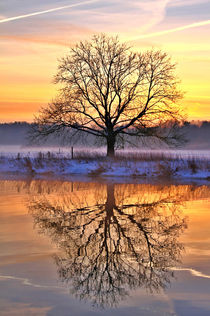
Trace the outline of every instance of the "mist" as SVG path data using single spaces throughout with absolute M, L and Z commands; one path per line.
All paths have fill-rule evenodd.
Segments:
M 93 136 L 89 135 L 83 135 L 83 133 L 79 133 L 73 138 L 73 131 L 67 131 L 62 135 L 51 135 L 46 139 L 35 143 L 28 140 L 28 133 L 32 126 L 32 124 L 25 122 L 14 122 L 12 123 L 4 123 L 0 124 L 0 146 L 15 146 L 32 147 L 66 147 L 70 146 L 81 147 L 101 147 L 105 145 Z M 179 148 L 183 149 L 202 150 L 210 150 L 210 122 L 208 121 L 195 122 L 185 122 L 184 125 L 179 127 L 180 131 L 184 136 L 187 142 Z M 150 142 L 143 142 L 139 141 L 137 144 L 134 139 L 133 144 L 124 145 L 126 146 L 123 148 L 135 147 L 138 149 L 144 149 L 148 148 L 160 149 L 166 148 L 158 144 L 153 144 L 151 148 Z

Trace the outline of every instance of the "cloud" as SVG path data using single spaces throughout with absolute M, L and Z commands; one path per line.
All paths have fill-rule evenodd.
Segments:
M 16 12 L 16 16 L 4 18 L 0 20 L 2 26 L 0 31 L 2 36 L 14 36 L 18 34 L 22 34 L 34 37 L 34 34 L 40 34 L 41 37 L 49 37 L 49 33 L 46 32 L 44 24 L 51 22 L 51 38 L 53 33 L 57 33 L 60 23 L 65 23 L 67 27 L 73 25 L 81 26 L 94 32 L 102 32 L 119 33 L 128 36 L 132 33 L 141 32 L 146 32 L 159 23 L 164 19 L 167 6 L 170 0 L 137 0 L 139 1 L 115 0 L 100 1 L 98 0 L 90 0 L 65 6 L 48 9 L 40 11 L 36 11 L 28 14 L 21 15 Z M 16 20 L 21 22 L 15 23 L 8 23 Z M 60 34 L 61 38 L 65 38 L 62 32 Z M 34 11 L 34 2 L 32 6 Z M 72 8 L 72 10 L 68 10 L 68 8 Z M 23 13 L 23 8 L 20 9 Z
M 93 25 L 101 28 L 101 31 L 114 28 L 115 31 L 120 31 L 123 26 L 123 29 L 126 23 L 126 28 L 137 28 L 145 30 L 160 22 L 164 18 L 166 6 L 167 6 L 170 0 L 162 0 L 134 1 L 130 2 L 123 0 L 109 0 L 105 2 L 97 0 L 91 0 L 68 5 L 34 12 L 27 14 L 4 18 L 0 20 L 0 23 L 5 23 L 13 21 L 58 11 L 62 11 L 62 18 L 71 16 L 73 23 L 81 24 L 85 23 L 89 25 Z M 77 7 L 83 5 L 86 7 L 79 10 L 74 10 L 69 12 L 65 9 Z M 85 5 L 95 3 L 95 7 L 88 10 Z M 57 16 L 53 16 L 54 20 L 58 19 L 58 14 Z
M 109 1 L 97 3 L 89 10 L 85 8 L 74 10 L 70 12 L 66 12 L 66 16 L 71 19 L 71 23 L 87 26 L 100 32 L 112 32 L 123 33 L 125 34 L 141 30 L 142 32 L 146 31 L 156 25 L 164 19 L 166 10 L 169 0 L 150 0 L 144 1 L 142 0 L 138 1 L 116 0 L 107 0 Z
M 22 32 L 22 29 L 17 29 L 16 32 L 4 32 L 0 35 L 1 43 L 6 45 L 2 45 L 1 50 L 1 55 L 3 55 L 5 50 L 7 55 L 14 55 L 18 54 L 17 47 L 18 49 L 17 42 L 25 42 L 37 44 L 41 44 L 44 46 L 48 45 L 68 47 L 74 44 L 80 40 L 86 39 L 95 32 L 93 30 L 68 23 L 68 24 L 61 22 L 56 23 L 50 22 L 40 21 L 39 26 L 35 31 L 32 24 L 27 24 L 27 33 Z M 9 42 L 13 42 L 16 46 L 16 50 L 15 52 L 10 48 Z M 22 53 L 23 49 L 27 49 L 25 47 L 19 51 Z M 40 32 L 40 28 L 44 28 L 42 32 Z M 29 46 L 27 50 L 31 49 Z
M 44 15 L 44 22 L 50 21 L 50 20 L 54 22 L 54 30 L 61 20 L 67 24 L 65 25 L 73 24 L 82 26 L 94 30 L 92 31 L 120 33 L 126 35 L 130 35 L 131 33 L 145 33 L 152 29 L 163 21 L 166 16 L 167 9 L 171 7 L 186 6 L 201 3 L 206 3 L 208 0 L 173 0 L 136 0 L 132 1 L 124 0 L 100 0 L 88 0 L 81 2 L 48 9 L 37 11 L 27 14 L 19 15 L 0 19 L 0 23 L 5 23 L 17 20 L 24 19 L 36 16 Z M 141 35 L 141 38 L 156 36 L 177 31 L 179 30 L 175 28 L 173 30 L 169 30 Z M 44 28 L 41 28 L 39 24 L 40 20 L 36 21 L 37 23 L 31 22 L 35 32 L 39 31 L 41 33 L 45 32 Z M 17 29 L 22 27 L 22 32 L 28 32 L 28 27 L 23 29 L 23 24 L 19 23 L 14 25 Z M 41 6 L 44 4 L 39 0 L 36 2 L 32 1 L 33 9 L 34 11 L 34 6 Z M 13 28 L 8 26 L 8 30 L 11 32 L 16 32 Z M 4 33 L 5 29 L 1 29 L 1 33 Z M 66 10 L 71 7 L 74 10 Z M 57 11 L 57 14 L 49 14 Z M 93 4 L 90 8 L 88 4 Z M 15 7 L 18 8 L 16 1 Z M 54 5 L 58 4 L 57 0 Z M 49 1 L 46 3 L 50 5 Z M 23 5 L 21 9 L 23 11 Z

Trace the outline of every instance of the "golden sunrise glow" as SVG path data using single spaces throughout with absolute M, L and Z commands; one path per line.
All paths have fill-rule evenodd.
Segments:
M 77 41 L 88 39 L 96 32 L 103 32 L 113 35 L 118 34 L 121 40 L 129 42 L 134 50 L 139 51 L 155 48 L 161 49 L 167 52 L 177 64 L 177 74 L 181 81 L 180 87 L 185 93 L 182 104 L 186 110 L 189 119 L 210 120 L 210 96 L 209 92 L 210 72 L 210 46 L 209 41 L 210 21 L 206 15 L 206 10 L 200 3 L 199 10 L 189 3 L 183 3 L 183 15 L 175 12 L 182 12 L 182 6 L 179 1 L 172 2 L 159 0 L 155 2 L 150 0 L 146 3 L 142 1 L 132 5 L 122 0 L 122 7 L 110 0 L 106 4 L 98 1 L 88 1 L 66 4 L 58 7 L 58 1 L 54 0 L 50 8 L 43 6 L 41 2 L 37 1 L 37 7 L 28 5 L 25 9 L 11 8 L 0 14 L 0 122 L 19 120 L 32 121 L 40 106 L 47 104 L 56 95 L 58 87 L 53 84 L 53 78 L 57 70 L 58 60 L 68 52 L 68 48 L 74 45 Z M 184 6 L 189 5 L 187 12 Z

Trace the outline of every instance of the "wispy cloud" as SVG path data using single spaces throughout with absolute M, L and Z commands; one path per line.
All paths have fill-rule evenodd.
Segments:
M 1 29 L 1 34 L 4 35 L 17 34 L 18 32 L 22 33 L 33 34 L 39 32 L 39 34 L 45 33 L 45 29 L 38 23 L 35 25 L 30 23 L 30 19 L 19 24 L 15 24 L 15 30 L 13 27 L 12 21 L 29 18 L 42 15 L 47 13 L 47 18 L 43 20 L 47 23 L 51 20 L 53 20 L 52 30 L 57 28 L 62 20 L 67 25 L 72 24 L 81 26 L 95 31 L 128 34 L 140 32 L 146 32 L 158 24 L 164 19 L 167 6 L 170 0 L 146 0 L 148 1 L 138 0 L 131 1 L 123 0 L 108 0 L 106 1 L 92 0 L 85 1 L 55 8 L 37 11 L 22 15 L 18 15 L 10 17 L 5 17 L 0 19 L 0 23 L 5 23 L 5 27 Z M 54 15 L 52 16 L 49 14 L 57 11 L 61 11 L 62 17 L 61 19 L 61 15 Z M 68 10 L 68 8 L 74 8 L 74 10 Z M 27 22 L 27 29 L 25 23 Z
M 105 1 L 101 1 L 91 8 L 85 8 L 81 10 L 79 9 L 66 13 L 66 17 L 70 18 L 72 23 L 81 25 L 81 20 L 83 26 L 89 27 L 96 30 L 100 32 L 108 32 L 130 34 L 138 31 L 145 32 L 155 26 L 163 20 L 165 16 L 167 6 L 170 0 L 149 0 L 145 1 L 141 0 L 136 1 L 118 0 L 109 0 Z

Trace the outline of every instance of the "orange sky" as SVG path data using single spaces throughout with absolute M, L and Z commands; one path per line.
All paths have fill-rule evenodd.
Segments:
M 1 7 L 0 16 L 0 122 L 11 121 L 32 120 L 40 106 L 47 104 L 56 94 L 57 87 L 52 83 L 58 64 L 58 58 L 66 54 L 69 47 L 79 40 L 89 39 L 96 32 L 105 32 L 112 35 L 118 34 L 123 41 L 129 41 L 135 50 L 141 51 L 152 47 L 159 48 L 167 52 L 177 64 L 177 73 L 181 81 L 181 87 L 185 92 L 185 97 L 182 102 L 188 114 L 188 119 L 201 119 L 210 120 L 210 91 L 209 87 L 210 79 L 210 44 L 209 37 L 210 31 L 209 2 L 204 0 L 141 0 L 130 2 L 124 0 L 92 1 L 86 1 L 82 6 L 80 1 L 75 8 L 70 6 L 76 1 L 41 0 L 21 1 L 21 6 L 17 0 L 9 0 Z M 49 12 L 7 21 L 7 18 L 53 9 L 62 6 L 69 7 Z M 182 30 L 182 26 L 189 26 Z

